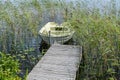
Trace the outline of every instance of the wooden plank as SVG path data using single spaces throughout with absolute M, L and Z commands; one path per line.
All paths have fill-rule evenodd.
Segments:
M 82 48 L 79 46 L 69 45 L 65 45 L 53 44 L 46 53 L 36 65 L 33 69 L 29 74 L 27 77 L 27 80 L 75 80 L 76 76 L 76 74 L 77 70 L 78 70 L 82 55 Z

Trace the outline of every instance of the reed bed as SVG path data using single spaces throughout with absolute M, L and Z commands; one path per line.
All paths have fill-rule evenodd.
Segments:
M 70 12 L 67 13 L 70 14 L 72 14 L 72 17 L 68 17 L 67 20 L 71 25 L 76 32 L 74 36 L 75 41 L 80 45 L 83 46 L 83 59 L 81 64 L 80 65 L 80 71 L 78 75 L 79 76 L 78 80 L 119 80 L 120 78 L 120 54 L 119 52 L 120 48 L 119 44 L 120 32 L 119 16 L 115 14 L 118 12 L 116 11 L 115 2 L 111 0 L 111 3 L 109 7 L 111 7 L 109 14 L 107 14 L 100 13 L 100 9 L 95 7 L 92 8 L 94 9 L 89 10 L 87 7 L 87 6 L 86 2 L 80 3 L 77 5 L 76 6 L 74 10 L 72 10 L 72 13 Z M 107 6 L 104 10 L 105 13 L 107 13 L 108 9 Z M 71 11 L 71 7 L 70 9 L 68 7 L 68 11 L 69 10 Z M 81 8 L 79 7 L 83 4 L 84 4 Z
M 33 44 L 33 40 L 39 40 L 38 33 L 38 31 L 43 24 L 49 21 L 54 21 L 59 23 L 64 22 L 68 22 L 71 28 L 72 27 L 75 31 L 75 33 L 73 37 L 74 40 L 77 45 L 81 45 L 83 48 L 83 57 L 80 66 L 79 74 L 77 76 L 79 77 L 78 80 L 119 80 L 120 78 L 120 27 L 120 19 L 119 15 L 120 11 L 116 6 L 118 6 L 118 2 L 115 2 L 118 0 L 110 0 L 108 4 L 104 5 L 103 4 L 100 0 L 96 1 L 92 0 L 93 1 L 92 6 L 89 5 L 91 1 L 85 0 L 78 1 L 80 0 L 66 2 L 62 0 L 32 0 L 24 2 L 19 2 L 19 5 L 15 5 L 11 2 L 9 0 L 4 3 L 0 2 L 0 31 L 1 29 L 0 36 L 0 48 L 1 52 L 9 53 L 11 56 L 15 55 L 21 64 L 23 65 L 19 68 L 23 70 L 24 73 L 28 70 L 30 71 L 35 64 L 36 64 L 39 59 L 39 53 L 35 52 L 34 51 L 33 53 L 34 49 L 31 45 L 38 45 L 39 41 Z M 18 76 L 24 76 L 25 74 L 22 73 Z M 30 54 L 38 53 L 35 55 L 30 55 Z M 97 3 L 102 6 L 97 6 Z
M 41 12 L 42 12 L 41 6 L 37 0 L 33 0 L 30 2 L 14 2 L 18 4 L 17 5 L 12 2 L 9 0 L 8 0 L 4 2 L 0 1 L 0 31 L 0 50 L 3 54 L 8 53 L 6 54 L 10 54 L 10 56 L 14 56 L 14 58 L 18 60 L 20 64 L 19 66 L 20 72 L 16 73 L 17 74 L 21 77 L 23 78 L 25 75 L 27 70 L 29 72 L 32 68 L 38 61 L 40 59 L 39 46 L 39 41 L 38 30 L 41 19 L 42 20 L 41 16 L 42 16 Z M 0 79 L 5 80 L 9 78 L 10 77 L 6 75 L 6 78 L 5 75 L 3 79 L 1 76 Z M 4 65 L 7 66 L 5 63 L 0 63 L 0 65 Z M 16 76 L 12 76 L 11 80 L 13 80 L 14 78 Z M 0 68 L 2 69 L 5 68 L 1 66 Z M 5 56 L 0 56 L 0 58 L 4 57 Z M 11 67 L 15 65 L 14 64 L 12 65 L 11 63 Z M 15 80 L 19 80 L 20 79 L 16 79 L 16 77 Z M 5 74 L 7 73 L 2 72 Z M 4 70 L 7 71 L 7 69 Z M 9 69 L 11 70 L 10 67 Z M 13 75 L 15 74 L 14 72 Z M 16 64 L 18 64 L 17 62 Z

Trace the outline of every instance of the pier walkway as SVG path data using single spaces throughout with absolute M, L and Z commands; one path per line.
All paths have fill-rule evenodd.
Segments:
M 79 46 L 71 45 L 67 45 L 53 44 L 48 50 L 46 53 L 41 59 L 35 66 L 32 71 L 31 71 L 27 77 L 27 80 L 75 80 L 76 78 L 76 73 L 79 67 L 80 62 L 82 57 L 82 48 Z

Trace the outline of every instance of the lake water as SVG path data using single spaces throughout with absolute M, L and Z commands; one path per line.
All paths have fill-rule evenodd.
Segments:
M 96 7 L 100 8 L 104 7 L 108 5 L 111 5 L 111 2 L 114 2 L 116 8 L 119 9 L 120 7 L 120 0 L 61 0 L 59 1 L 72 2 L 76 3 L 78 1 L 86 3 L 88 7 L 93 8 L 91 7 Z M 31 2 L 33 0 L 9 0 L 16 5 L 17 5 L 17 2 Z M 4 2 L 3 3 L 7 1 L 8 0 L 0 0 L 0 1 Z M 45 1 L 43 0 L 38 0 L 41 1 Z M 55 1 L 53 0 L 51 0 L 53 1 Z M 56 1 L 58 0 L 55 0 Z

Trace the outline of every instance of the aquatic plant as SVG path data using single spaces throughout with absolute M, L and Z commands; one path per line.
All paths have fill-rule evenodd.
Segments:
M 109 4 L 105 5 L 101 2 L 103 0 L 96 0 L 98 1 L 92 0 L 77 0 L 74 2 L 70 2 L 66 3 L 65 1 L 61 0 L 33 0 L 26 2 L 19 2 L 18 1 L 19 5 L 15 5 L 11 2 L 8 0 L 4 3 L 0 2 L 0 30 L 1 28 L 0 37 L 0 50 L 3 52 L 9 53 L 12 55 L 16 56 L 23 65 L 22 65 L 21 69 L 26 69 L 24 70 L 30 69 L 30 71 L 35 64 L 36 64 L 39 59 L 38 53 L 34 51 L 34 49 L 39 47 L 32 48 L 31 44 L 33 43 L 33 38 L 38 39 L 37 35 L 38 37 L 39 24 L 40 26 L 43 22 L 54 21 L 60 23 L 65 21 L 66 22 L 75 30 L 75 33 L 73 38 L 75 42 L 77 45 L 81 45 L 83 48 L 83 57 L 82 61 L 80 65 L 80 71 L 78 75 L 82 80 L 119 80 L 120 78 L 120 55 L 119 51 L 120 47 L 120 28 L 119 30 L 120 24 L 120 10 L 115 7 L 118 3 L 114 0 L 109 0 Z M 88 4 L 92 1 L 94 1 L 93 6 L 89 5 Z M 99 6 L 101 6 L 101 10 L 97 5 L 96 7 L 96 3 L 99 3 Z M 40 42 L 36 42 L 35 45 L 39 43 Z M 33 56 L 34 53 L 37 53 L 37 54 Z M 57 18 L 56 20 L 56 16 L 60 16 Z M 44 18 L 48 18 L 45 21 Z M 25 66 L 24 68 L 22 67 Z
M 15 59 L 14 55 L 13 57 L 4 53 L 0 52 L 0 80 L 22 80 L 18 75 L 20 71 L 19 69 L 19 65 L 20 65 L 17 59 Z
M 81 5 L 78 5 L 77 9 L 72 11 L 74 11 L 73 15 L 71 19 L 68 18 L 68 22 L 70 22 L 73 27 L 74 28 L 76 32 L 74 36 L 75 41 L 80 45 L 83 46 L 83 58 L 82 62 L 80 66 L 80 74 L 79 72 L 80 79 L 91 80 L 110 80 L 119 80 L 120 78 L 119 73 L 120 75 L 120 61 L 119 46 L 120 28 L 119 30 L 120 25 L 116 22 L 119 22 L 119 20 L 117 20 L 116 15 L 111 13 L 112 14 L 107 15 L 102 14 L 102 15 L 100 14 L 99 9 L 93 8 L 94 13 L 89 13 L 89 10 L 85 11 L 81 9 L 78 9 L 81 7 L 78 7 Z M 102 17 L 103 16 L 105 17 Z
M 1 8 L 0 15 L 0 31 L 1 29 L 0 36 L 0 50 L 5 53 L 10 54 L 12 56 L 16 56 L 21 64 L 20 67 L 21 71 L 20 75 L 24 76 L 27 69 L 29 68 L 29 72 L 31 69 L 37 62 L 39 58 L 38 56 L 40 55 L 38 49 L 39 43 L 37 40 L 38 36 L 38 27 L 40 23 L 41 17 L 41 4 L 39 4 L 37 0 L 36 1 L 34 0 L 32 2 L 24 3 L 15 1 L 19 4 L 17 5 L 14 4 L 9 0 L 4 3 L 0 2 L 0 10 Z M 33 39 L 34 41 L 36 38 L 36 42 L 33 43 Z M 33 56 L 33 52 L 37 54 L 35 54 Z M 36 45 L 37 43 L 38 45 Z M 31 49 L 32 47 L 32 51 Z M 37 46 L 34 46 L 35 45 Z

